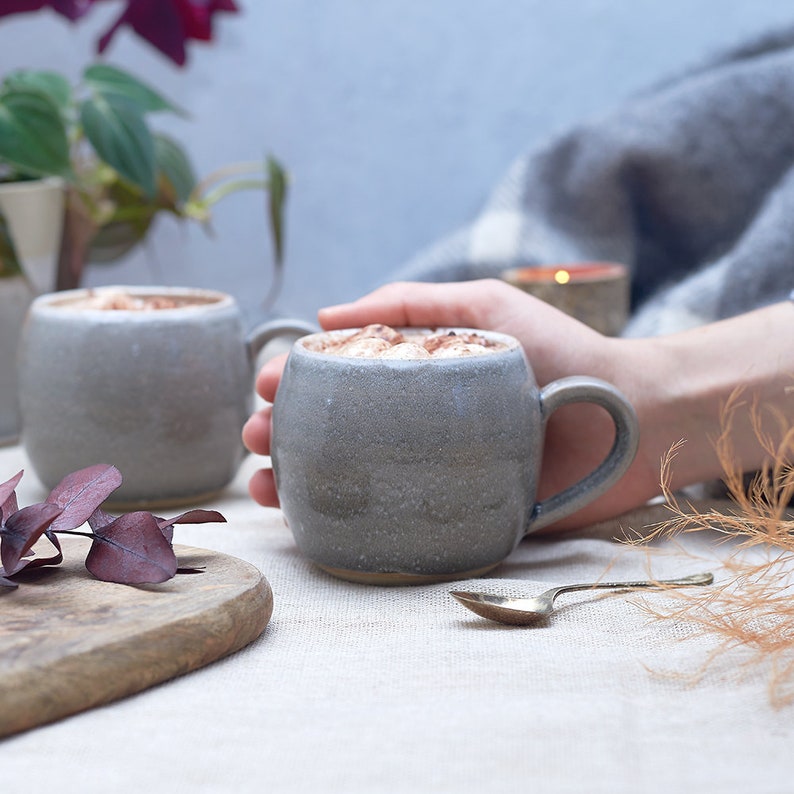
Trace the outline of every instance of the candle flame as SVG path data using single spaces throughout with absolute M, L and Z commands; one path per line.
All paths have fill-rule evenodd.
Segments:
M 554 279 L 557 283 L 561 284 L 565 284 L 569 282 L 571 277 L 569 271 L 563 269 L 559 269 L 554 274 Z

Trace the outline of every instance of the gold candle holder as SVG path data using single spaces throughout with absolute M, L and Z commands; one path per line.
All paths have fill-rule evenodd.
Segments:
M 504 271 L 501 276 L 504 281 L 548 303 L 605 335 L 616 336 L 621 332 L 628 318 L 630 302 L 630 286 L 628 268 L 622 264 L 606 262 L 582 262 L 517 268 Z

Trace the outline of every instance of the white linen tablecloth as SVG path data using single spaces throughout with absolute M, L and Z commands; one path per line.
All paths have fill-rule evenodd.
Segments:
M 299 555 L 278 511 L 255 506 L 246 493 L 247 476 L 260 461 L 249 457 L 233 486 L 213 506 L 225 513 L 228 525 L 176 526 L 175 542 L 219 550 L 258 565 L 274 589 L 275 608 L 270 624 L 259 639 L 235 655 L 140 694 L 10 738 L 0 743 L 0 767 L 4 790 L 79 792 L 425 792 L 642 792 L 701 791 L 772 793 L 794 791 L 794 707 L 775 709 L 768 698 L 769 669 L 741 664 L 749 657 L 741 649 L 719 658 L 696 684 L 687 680 L 714 646 L 714 639 L 697 636 L 693 626 L 650 620 L 640 603 L 665 604 L 667 593 L 576 594 L 560 598 L 561 611 L 547 624 L 530 628 L 501 627 L 468 613 L 447 594 L 453 585 L 383 588 L 343 583 L 319 571 Z M 536 593 L 556 584 L 593 580 L 635 578 L 648 574 L 648 552 L 610 541 L 613 528 L 562 539 L 526 540 L 491 578 L 468 584 Z M 712 569 L 719 578 L 719 557 L 726 549 L 701 532 L 651 558 L 652 574 L 661 578 Z M 19 493 L 21 505 L 40 500 L 45 494 L 19 447 L 0 448 L 0 475 L 3 479 L 26 467 Z

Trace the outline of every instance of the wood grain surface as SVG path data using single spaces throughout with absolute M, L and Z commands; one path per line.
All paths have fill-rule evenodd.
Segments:
M 62 539 L 65 560 L 60 567 L 29 572 L 18 577 L 19 589 L 0 592 L 0 738 L 130 695 L 158 683 L 201 667 L 245 646 L 261 634 L 271 617 L 273 602 L 271 587 L 258 569 L 242 560 L 212 551 L 183 546 L 174 546 L 180 567 L 205 568 L 200 574 L 179 574 L 165 584 L 132 586 L 97 581 L 88 573 L 83 564 L 91 541 L 78 537 Z

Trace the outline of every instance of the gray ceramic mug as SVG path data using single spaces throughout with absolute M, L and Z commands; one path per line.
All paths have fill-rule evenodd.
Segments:
M 312 350 L 328 333 L 305 337 L 294 342 L 274 403 L 271 456 L 282 509 L 300 550 L 321 568 L 344 579 L 368 583 L 401 584 L 450 580 L 483 574 L 505 559 L 525 535 L 575 512 L 614 485 L 634 460 L 639 433 L 636 415 L 625 397 L 609 383 L 586 377 L 564 378 L 539 389 L 520 344 L 510 336 L 476 331 L 505 348 L 485 355 L 435 360 L 402 360 L 349 357 Z M 615 423 L 615 443 L 603 463 L 577 483 L 541 503 L 535 498 L 546 420 L 558 407 L 575 402 L 593 402 L 605 408 Z M 348 336 L 352 331 L 330 332 Z
M 244 335 L 240 310 L 231 295 L 210 290 L 156 287 L 108 287 L 51 293 L 37 298 L 29 309 L 22 332 L 19 353 L 19 399 L 22 416 L 22 442 L 39 479 L 51 488 L 68 472 L 96 463 L 111 463 L 121 470 L 124 484 L 112 495 L 115 506 L 160 506 L 206 500 L 232 481 L 244 454 L 240 430 L 252 410 L 254 364 L 260 350 L 276 336 L 306 334 L 316 328 L 300 321 L 269 322 Z M 171 308 L 133 309 L 107 308 L 107 301 L 155 301 Z

